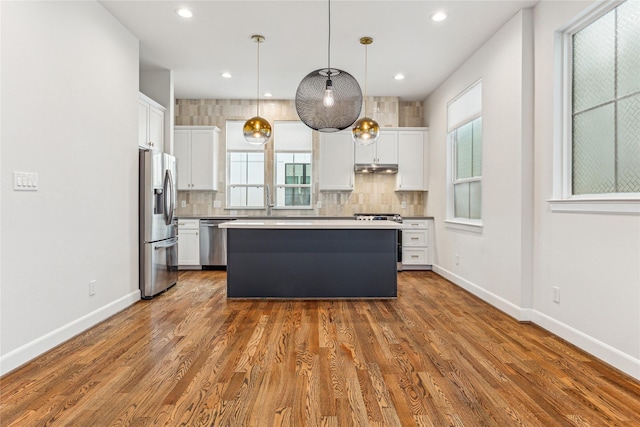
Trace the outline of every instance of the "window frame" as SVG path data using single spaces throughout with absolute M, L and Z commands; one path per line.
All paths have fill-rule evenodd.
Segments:
M 274 151 L 274 189 L 275 193 L 273 198 L 275 203 L 273 209 L 313 209 L 313 151 Z M 277 160 L 278 154 L 289 154 L 295 156 L 297 154 L 308 154 L 310 160 L 308 164 L 310 171 L 310 179 L 308 184 L 278 184 L 277 175 L 278 177 L 278 162 Z M 286 193 L 286 188 L 309 188 L 309 205 L 296 205 L 290 206 L 282 205 L 278 205 L 278 201 L 277 192 L 279 188 L 284 188 Z M 284 163 L 284 168 L 288 163 Z M 296 165 L 301 163 L 292 163 Z M 286 201 L 286 194 L 285 198 Z
M 572 167 L 573 137 L 572 133 L 573 119 L 572 77 L 573 73 L 573 35 L 596 21 L 606 14 L 625 2 L 625 0 L 611 0 L 593 5 L 564 26 L 555 32 L 555 103 L 553 196 L 547 201 L 552 212 L 597 213 L 622 214 L 640 215 L 640 193 L 598 193 L 574 195 L 572 189 L 573 172 Z
M 281 120 L 274 122 L 274 139 L 273 162 L 273 186 L 274 190 L 273 199 L 274 203 L 273 210 L 310 210 L 314 208 L 313 176 L 314 170 L 313 139 L 313 134 L 310 129 L 299 120 Z M 289 154 L 293 155 L 300 154 L 309 154 L 309 167 L 311 171 L 310 180 L 309 184 L 279 184 L 277 179 L 278 175 L 278 154 Z M 292 206 L 278 205 L 278 197 L 277 193 L 279 188 L 309 188 L 309 205 L 299 206 Z M 293 134 L 289 133 L 284 137 L 278 135 L 289 126 L 300 126 L 308 138 L 304 149 L 299 149 L 295 141 L 291 140 Z
M 265 184 L 266 159 L 264 146 L 254 146 L 246 142 L 246 149 L 244 149 L 244 144 L 238 144 L 238 140 L 234 141 L 229 138 L 229 124 L 236 125 L 240 123 L 241 126 L 243 122 L 232 120 L 228 120 L 225 127 L 226 149 L 226 180 L 225 184 L 226 194 L 226 205 L 225 209 L 241 210 L 264 210 L 266 201 L 265 194 Z M 249 161 L 248 154 L 262 154 L 262 159 L 263 170 L 262 179 L 262 183 L 253 183 L 239 184 L 230 182 L 231 174 L 231 153 L 241 153 L 247 155 L 247 173 L 249 169 L 248 165 Z M 260 192 L 262 195 L 262 205 L 231 205 L 231 189 L 237 187 L 248 189 L 253 187 L 261 189 Z M 243 138 L 241 135 L 239 138 Z
M 447 206 L 445 223 L 448 228 L 477 233 L 482 233 L 484 225 L 482 219 L 483 215 L 482 190 L 483 182 L 482 175 L 461 179 L 457 179 L 457 155 L 456 138 L 457 130 L 479 118 L 483 119 L 482 100 L 482 79 L 478 79 L 466 88 L 447 103 Z M 475 219 L 455 216 L 455 185 L 468 182 L 480 182 L 481 194 L 480 219 Z M 449 122 L 450 118 L 450 107 L 456 102 L 475 89 L 480 84 L 480 110 L 467 116 L 462 120 L 450 126 Z M 482 147 L 481 153 L 484 153 L 484 138 L 483 136 Z M 483 124 L 483 135 L 484 133 L 484 122 Z

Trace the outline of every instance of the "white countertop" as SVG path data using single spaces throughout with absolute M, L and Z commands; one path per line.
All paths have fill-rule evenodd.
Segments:
M 374 221 L 352 220 L 324 220 L 276 219 L 247 220 L 242 219 L 218 224 L 220 228 L 263 229 L 403 229 L 403 224 L 392 221 Z

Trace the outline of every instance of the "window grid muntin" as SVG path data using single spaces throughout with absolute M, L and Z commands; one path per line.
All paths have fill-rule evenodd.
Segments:
M 227 151 L 227 208 L 264 208 L 264 178 L 265 160 L 264 152 L 248 151 Z M 232 157 L 236 157 L 239 155 L 244 155 L 243 166 L 244 173 L 243 182 L 235 182 L 231 179 L 235 174 L 232 166 L 242 162 L 232 161 Z M 262 170 L 262 174 L 252 174 L 251 165 L 259 163 Z M 262 177 L 261 181 L 249 182 L 249 177 L 253 175 Z M 240 193 L 241 203 L 234 202 L 234 197 Z M 255 200 L 256 203 L 250 204 L 250 200 Z M 259 158 L 262 161 L 251 160 Z
M 471 173 L 473 174 L 474 168 L 473 161 L 474 143 L 476 142 L 474 138 L 476 134 L 474 130 L 476 122 L 480 129 L 479 140 L 480 151 L 479 149 L 480 172 L 482 169 L 481 165 L 482 161 L 482 115 L 481 113 L 461 123 L 450 131 L 450 135 L 452 143 L 453 179 L 452 185 L 453 197 L 453 218 L 459 219 L 481 220 L 482 202 L 482 188 L 481 183 L 482 179 L 482 175 L 472 176 L 458 179 L 458 130 L 466 126 L 471 125 L 471 133 L 472 137 L 471 148 Z M 458 203 L 459 199 L 456 195 L 456 189 L 468 186 L 469 190 L 467 196 L 466 206 L 469 213 L 464 216 L 460 215 L 459 209 L 460 203 Z M 476 182 L 479 193 L 477 193 L 479 205 L 473 210 L 477 212 L 477 215 L 472 215 L 472 201 L 474 198 L 471 189 Z
M 616 1 L 611 4 L 609 8 L 605 9 L 598 15 L 566 32 L 565 35 L 567 58 L 565 63 L 568 79 L 566 95 L 569 112 L 571 119 L 567 129 L 568 151 L 566 152 L 569 156 L 566 164 L 568 192 L 569 196 L 610 195 L 627 195 L 640 193 L 640 183 L 637 191 L 619 191 L 619 170 L 618 145 L 619 135 L 618 131 L 619 117 L 618 107 L 620 102 L 640 95 L 640 90 L 620 95 L 618 84 L 619 78 L 618 65 L 620 58 L 618 47 L 620 35 L 618 26 L 619 19 L 618 15 L 620 7 L 626 4 L 631 5 L 625 1 Z M 574 63 L 575 54 L 574 47 L 574 41 L 576 35 L 609 15 L 613 14 L 614 20 L 613 33 L 614 49 L 613 60 L 614 64 L 613 77 L 614 92 L 612 99 L 591 106 L 578 111 L 574 111 L 574 78 L 575 74 Z M 613 135 L 614 152 L 613 192 L 575 192 L 576 169 L 575 160 L 575 128 L 576 116 L 613 104 L 614 111 L 613 116 L 614 124 Z
M 274 155 L 275 194 L 276 208 L 312 208 L 312 187 L 313 155 L 311 151 L 275 151 Z M 286 166 L 292 163 L 296 165 L 306 165 L 309 181 L 307 184 L 286 184 Z M 295 197 L 304 197 L 304 201 L 297 204 L 288 204 L 288 200 L 292 203 Z M 282 156 L 291 156 L 291 163 L 287 163 L 287 160 L 279 161 Z M 280 176 L 282 176 L 285 182 L 280 181 Z M 303 163 L 304 159 L 308 161 Z

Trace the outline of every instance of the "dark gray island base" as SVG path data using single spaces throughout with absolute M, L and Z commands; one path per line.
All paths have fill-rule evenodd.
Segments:
M 397 298 L 397 229 L 336 229 L 314 228 L 309 229 L 239 228 L 228 227 L 227 232 L 227 298 L 319 299 L 338 298 Z

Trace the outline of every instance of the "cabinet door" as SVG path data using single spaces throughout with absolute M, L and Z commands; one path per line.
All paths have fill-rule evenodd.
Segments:
M 362 146 L 356 143 L 351 140 L 350 144 L 352 147 L 355 146 L 354 153 L 355 151 L 355 163 L 360 164 L 366 164 L 377 163 L 376 158 L 376 143 L 371 144 L 366 146 Z
M 375 145 L 376 147 L 376 163 L 387 164 L 398 164 L 398 131 L 381 131 L 379 138 Z
M 425 191 L 424 152 L 425 148 L 424 144 L 425 136 L 424 132 L 420 131 L 400 131 L 398 145 L 398 163 L 397 190 L 404 191 Z
M 350 132 L 341 132 L 337 133 L 322 133 L 320 139 L 320 164 L 319 191 L 349 191 L 353 190 L 354 175 L 354 157 L 353 142 Z
M 164 151 L 164 111 L 161 110 L 153 106 L 150 106 L 149 111 L 149 140 L 152 144 L 152 148 L 157 150 Z
M 187 230 L 179 230 L 178 249 L 178 265 L 200 265 L 199 246 L 199 230 L 185 229 Z
M 191 184 L 191 131 L 187 130 L 174 130 L 174 153 L 177 163 L 177 186 L 178 190 L 188 190 L 192 189 Z
M 213 130 L 191 130 L 191 178 L 192 190 L 214 190 L 214 170 L 213 166 L 214 158 Z
M 148 134 L 149 128 L 148 117 L 150 105 L 142 100 L 138 100 L 138 147 L 143 148 L 151 148 L 149 144 Z

